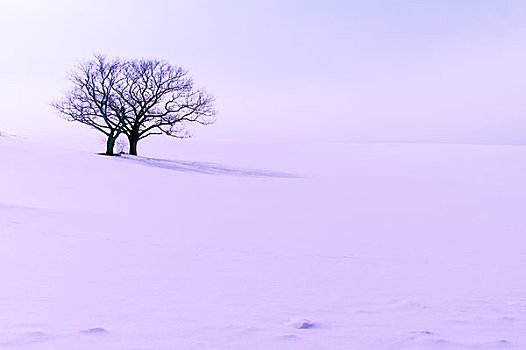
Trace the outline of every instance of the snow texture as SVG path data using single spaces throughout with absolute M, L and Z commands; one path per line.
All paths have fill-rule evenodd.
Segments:
M 225 143 L 177 143 L 173 150 L 159 149 L 155 157 L 108 157 L 38 144 L 14 137 L 1 137 L 0 142 L 0 349 L 78 350 L 241 349 L 379 349 L 383 350 L 470 349 L 526 349 L 526 219 L 526 148 L 520 146 L 361 144 L 234 145 Z

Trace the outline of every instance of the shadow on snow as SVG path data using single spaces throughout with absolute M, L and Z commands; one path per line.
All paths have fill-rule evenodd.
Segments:
M 299 178 L 299 176 L 293 174 L 282 172 L 257 169 L 231 167 L 220 164 L 208 162 L 186 161 L 182 161 L 161 159 L 124 155 L 118 157 L 137 163 L 148 166 L 176 171 L 192 173 L 197 173 L 211 175 L 224 175 L 242 177 L 257 177 L 280 178 Z

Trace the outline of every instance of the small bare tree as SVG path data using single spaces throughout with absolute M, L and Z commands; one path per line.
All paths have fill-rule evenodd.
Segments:
M 102 55 L 95 55 L 94 59 L 79 63 L 71 74 L 69 79 L 73 86 L 65 95 L 63 99 L 52 103 L 53 107 L 68 120 L 82 123 L 95 129 L 106 135 L 106 155 L 113 155 L 115 142 L 122 131 L 122 122 L 125 111 L 124 107 L 115 91 L 116 88 L 124 78 L 122 74 L 123 63 L 117 59 L 110 60 Z
M 161 60 L 150 59 L 134 60 L 110 60 L 101 55 L 96 55 L 93 60 L 79 64 L 69 78 L 74 87 L 61 100 L 52 104 L 67 120 L 83 123 L 105 134 L 107 138 L 105 155 L 113 155 L 116 140 L 122 133 L 128 138 L 130 155 L 137 155 L 137 143 L 148 136 L 163 134 L 176 137 L 187 137 L 186 124 L 195 122 L 206 125 L 215 122 L 214 98 L 204 90 L 196 89 L 192 80 L 185 70 Z
M 148 59 L 132 60 L 125 62 L 122 69 L 124 79 L 120 80 L 115 90 L 124 105 L 125 114 L 122 121 L 122 131 L 128 138 L 130 155 L 137 155 L 137 145 L 139 141 L 149 136 L 163 134 L 175 137 L 187 137 L 186 124 L 195 122 L 205 125 L 213 123 L 215 119 L 214 98 L 204 90 L 196 89 L 192 80 L 185 70 L 161 60 Z

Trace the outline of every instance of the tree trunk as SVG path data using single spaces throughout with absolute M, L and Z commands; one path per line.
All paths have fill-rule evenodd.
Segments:
M 129 143 L 129 154 L 132 155 L 136 156 L 137 154 L 137 146 L 139 139 L 135 137 L 128 137 Z
M 108 138 L 106 144 L 106 150 L 105 155 L 109 156 L 113 156 L 114 154 L 114 148 L 116 140 L 116 138 L 112 136 L 108 136 Z

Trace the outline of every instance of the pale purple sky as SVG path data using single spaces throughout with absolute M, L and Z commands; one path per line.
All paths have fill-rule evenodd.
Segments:
M 71 126 L 58 118 L 49 106 L 51 100 L 60 96 L 67 86 L 65 76 L 79 58 L 87 58 L 94 52 L 123 57 L 157 57 L 187 67 L 200 85 L 206 86 L 216 95 L 219 113 L 217 125 L 196 130 L 195 137 L 313 138 L 336 141 L 428 141 L 524 143 L 526 138 L 526 3 L 521 0 L 401 0 L 341 1 L 283 0 L 257 1 L 223 0 L 180 1 L 156 0 L 18 0 L 0 2 L 0 42 L 2 46 L 0 61 L 0 130 L 29 135 L 65 133 Z

